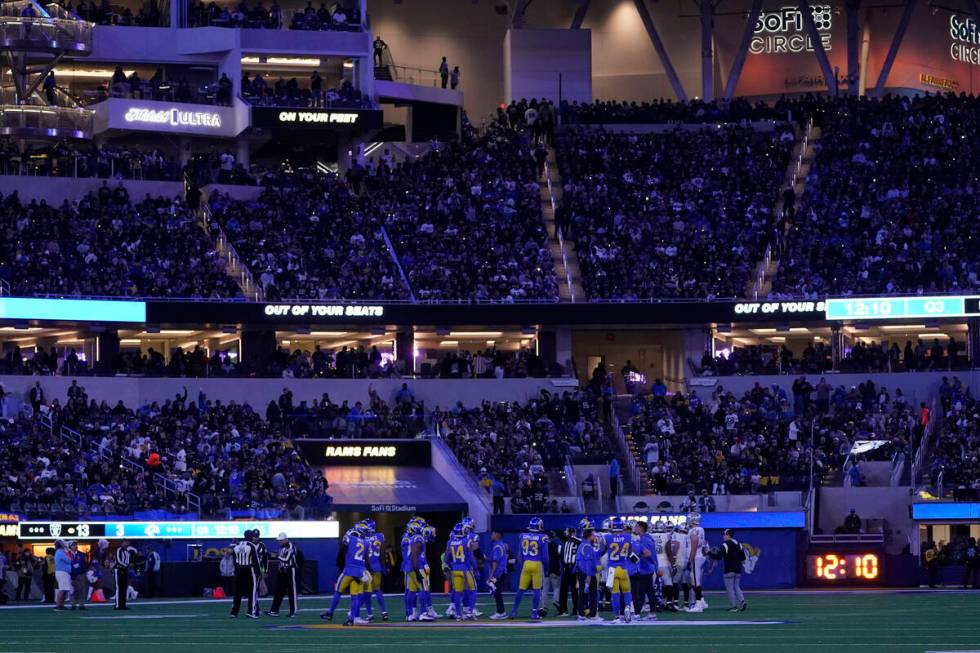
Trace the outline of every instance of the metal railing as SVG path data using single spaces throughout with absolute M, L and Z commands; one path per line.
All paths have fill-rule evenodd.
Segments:
M 799 143 L 799 152 L 794 166 L 792 172 L 788 175 L 789 179 L 789 186 L 794 189 L 799 179 L 813 127 L 813 121 L 810 117 L 803 131 L 802 139 Z M 766 248 L 763 258 L 757 269 L 756 278 L 753 284 L 751 296 L 752 300 L 758 300 L 763 286 L 765 282 L 768 270 L 772 260 L 772 242 Z
M 555 225 L 555 232 L 559 243 L 561 254 L 563 268 L 565 272 L 565 279 L 569 292 L 570 302 L 575 303 L 576 299 L 570 271 L 569 270 L 567 253 L 562 232 L 556 223 Z M 552 187 L 552 182 L 549 163 L 545 160 L 545 172 L 550 203 L 552 208 L 553 216 L 557 209 Z
M 228 273 L 232 275 L 232 270 L 238 270 L 237 280 L 245 295 L 256 301 L 264 301 L 264 289 L 256 283 L 251 273 L 242 262 L 236 250 L 220 225 L 214 218 L 208 202 L 204 202 L 200 211 L 200 215 L 204 229 L 214 240 L 218 252 L 224 257 Z
M 903 452 L 897 452 L 892 461 L 893 466 L 889 481 L 890 487 L 897 487 L 900 483 L 905 469 L 906 457 Z
M 416 297 L 411 285 L 398 257 L 393 244 L 384 225 L 380 226 L 383 238 L 393 262 L 400 275 L 404 288 L 407 290 L 412 301 L 417 302 Z
M 772 246 L 770 243 L 766 248 L 763 258 L 757 268 L 756 278 L 753 284 L 752 295 L 752 300 L 758 300 L 761 290 L 766 278 L 769 265 L 770 265 L 772 256 Z
M 152 472 L 140 463 L 120 454 L 118 458 L 118 464 L 131 472 L 144 475 L 149 474 L 152 482 L 163 490 L 166 494 L 185 501 L 187 509 L 200 513 L 201 501 L 199 496 L 189 491 L 185 492 L 180 489 L 177 483 L 158 472 Z M 88 444 L 88 449 L 97 455 L 102 462 L 112 465 L 117 464 L 117 459 L 105 448 L 98 443 L 87 443 L 87 438 L 79 432 L 65 425 L 61 425 L 57 432 L 58 436 L 81 450 Z M 42 415 L 38 418 L 40 423 L 51 432 L 52 436 L 56 435 L 54 421 L 47 415 Z
M 89 138 L 93 131 L 93 123 L 94 111 L 80 108 L 26 105 L 0 105 L 0 133 L 7 135 L 14 135 L 30 133 L 67 138 Z
M 910 485 L 916 488 L 920 483 L 920 478 L 923 467 L 925 463 L 925 457 L 930 447 L 932 437 L 939 419 L 938 404 L 938 399 L 933 397 L 930 407 L 929 419 L 924 429 L 918 448 L 915 452 L 910 472 Z
M 0 43 L 6 48 L 23 48 L 32 52 L 43 51 L 67 51 L 79 54 L 88 54 L 92 48 L 92 36 L 94 24 L 86 21 L 65 18 L 35 17 L 0 15 Z
M 617 445 L 625 454 L 625 462 L 626 470 L 633 484 L 634 491 L 639 492 L 643 490 L 641 483 L 642 476 L 637 462 L 631 450 L 628 442 L 619 421 L 618 416 L 614 407 L 610 411 L 610 420 L 613 434 L 615 437 Z M 623 494 L 622 490 L 619 494 Z
M 440 426 L 437 421 L 434 427 L 434 432 L 429 438 L 433 446 L 439 448 L 445 459 L 450 465 L 465 482 L 470 493 L 477 498 L 484 506 L 489 513 L 492 513 L 492 491 L 489 495 L 469 470 L 461 464 L 451 447 L 443 439 L 440 430 Z
M 570 496 L 580 496 L 580 492 L 575 479 L 573 465 L 570 456 L 566 456 L 563 471 L 565 476 L 567 491 Z
M 836 534 L 814 534 L 810 535 L 810 544 L 881 544 L 885 542 L 884 533 L 861 533 L 851 534 L 840 533 Z
M 0 296 L 11 296 L 11 291 L 9 283 L 5 279 L 0 279 Z
M 441 75 L 438 70 L 410 66 L 390 65 L 388 66 L 392 73 L 393 81 L 396 81 L 414 85 L 429 86 L 436 88 L 441 87 Z

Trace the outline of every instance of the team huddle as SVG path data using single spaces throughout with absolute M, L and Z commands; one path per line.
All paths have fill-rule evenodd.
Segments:
M 542 603 L 542 592 L 550 564 L 549 548 L 557 551 L 571 572 L 574 613 L 579 621 L 605 621 L 599 614 L 602 609 L 611 610 L 614 623 L 627 623 L 640 618 L 655 619 L 658 610 L 701 612 L 708 607 L 703 595 L 702 580 L 708 559 L 720 557 L 708 544 L 698 513 L 688 514 L 686 524 L 671 527 L 663 522 L 629 521 L 617 516 L 604 521 L 599 529 L 589 518 L 583 518 L 576 529 L 569 529 L 559 542 L 552 542 L 541 518 L 532 518 L 513 555 L 499 532 L 492 533 L 489 556 L 483 553 L 473 519 L 465 518 L 452 528 L 444 549 L 432 562 L 440 565 L 447 582 L 451 602 L 444 616 L 460 621 L 477 619 L 483 614 L 476 609 L 480 577 L 486 577 L 486 586 L 496 602 L 496 611 L 489 619 L 516 619 L 525 594 L 531 592 L 531 621 L 538 621 L 548 614 Z M 342 537 L 344 567 L 335 585 L 331 606 L 320 617 L 332 621 L 344 594 L 349 594 L 351 602 L 344 625 L 364 625 L 374 620 L 373 601 L 377 601 L 383 621 L 389 620 L 382 588 L 384 533 L 376 532 L 374 520 L 369 519 L 357 523 Z M 405 617 L 407 621 L 433 621 L 440 618 L 432 603 L 430 555 L 435 553 L 437 530 L 419 516 L 409 520 L 400 542 L 402 572 L 405 588 Z M 510 610 L 506 611 L 502 594 L 506 573 L 519 570 L 518 587 Z

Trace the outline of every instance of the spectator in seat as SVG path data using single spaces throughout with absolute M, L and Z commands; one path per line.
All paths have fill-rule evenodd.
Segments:
M 845 518 L 843 525 L 845 533 L 856 534 L 861 533 L 862 525 L 861 518 L 857 515 L 856 510 L 852 508 L 849 513 Z

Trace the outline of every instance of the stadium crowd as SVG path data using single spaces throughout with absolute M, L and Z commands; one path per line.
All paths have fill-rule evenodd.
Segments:
M 957 376 L 951 382 L 944 377 L 939 392 L 943 417 L 934 435 L 934 442 L 929 468 L 932 485 L 938 488 L 941 483 L 944 494 L 966 490 L 974 501 L 980 492 L 980 428 L 980 407 L 970 388 L 962 383 Z
M 788 126 L 766 132 L 738 126 L 719 126 L 696 130 L 676 130 L 661 134 L 622 134 L 582 129 L 567 132 L 558 140 L 558 158 L 564 187 L 555 222 L 572 233 L 587 295 L 593 299 L 642 299 L 676 297 L 743 297 L 752 272 L 776 233 L 777 221 L 773 209 L 795 139 Z
M 449 410 L 437 411 L 433 416 L 439 434 L 453 450 L 458 460 L 475 475 L 494 498 L 494 512 L 503 512 L 503 498 L 510 496 L 512 512 L 542 512 L 549 506 L 546 470 L 563 467 L 567 459 L 579 464 L 606 464 L 612 456 L 608 432 L 609 401 L 587 389 L 558 394 L 542 390 L 540 395 L 523 404 L 483 402 L 479 407 L 465 407 L 459 404 Z
M 817 156 L 808 176 L 805 193 L 787 228 L 772 291 L 772 297 L 897 293 L 923 294 L 970 291 L 980 288 L 978 238 L 972 226 L 976 219 L 975 194 L 980 165 L 973 151 L 980 122 L 980 99 L 965 95 L 890 96 L 874 102 L 864 98 L 840 99 L 823 107 L 822 134 L 816 144 Z
M 236 200 L 217 194 L 211 196 L 211 209 L 238 253 L 264 291 L 267 299 L 290 298 L 326 299 L 405 299 L 407 293 L 384 237 L 382 220 L 372 208 L 368 197 L 359 197 L 340 178 L 307 172 L 297 175 L 290 185 L 277 187 L 267 186 L 255 201 Z
M 180 180 L 182 171 L 177 161 L 159 148 L 144 148 L 102 144 L 81 145 L 67 141 L 60 141 L 51 145 L 29 147 L 21 151 L 10 139 L 3 139 L 0 143 L 0 170 L 2 174 L 62 177 L 96 177 L 108 179 L 130 179 L 164 181 Z
M 466 136 L 462 142 L 439 146 L 425 157 L 391 166 L 383 162 L 362 179 L 377 214 L 383 216 L 393 245 L 417 300 L 464 300 L 517 301 L 529 299 L 555 301 L 559 295 L 541 212 L 534 148 L 522 132 L 492 126 L 484 137 Z
M 137 202 L 131 201 L 127 190 L 121 183 L 111 188 L 105 180 L 96 193 L 89 193 L 76 203 L 65 202 L 57 207 L 33 200 L 23 204 L 16 191 L 0 201 L 0 231 L 7 235 L 0 242 L 0 277 L 8 282 L 13 292 L 22 296 L 42 294 L 160 297 L 235 297 L 241 294 L 236 282 L 228 275 L 223 261 L 199 225 L 196 216 L 179 200 L 148 196 Z
M 909 455 L 923 431 L 915 409 L 898 388 L 893 393 L 869 380 L 851 388 L 835 387 L 822 378 L 815 387 L 802 378 L 794 382 L 791 394 L 778 386 L 767 388 L 757 384 L 740 397 L 720 386 L 704 399 L 694 389 L 689 393 L 639 395 L 634 398 L 627 431 L 646 468 L 653 488 L 661 495 L 708 491 L 713 494 L 754 493 L 768 489 L 798 489 L 809 484 L 812 451 L 814 474 L 818 479 L 833 471 L 842 471 L 856 440 L 879 440 L 888 441 L 867 457 Z M 853 484 L 860 484 L 859 467 L 854 466 Z
M 100 512 L 111 514 L 163 508 L 177 513 L 187 510 L 186 493 L 199 495 L 202 514 L 213 515 L 229 510 L 273 508 L 287 513 L 305 515 L 322 514 L 329 503 L 324 477 L 309 468 L 295 450 L 288 446 L 288 427 L 280 415 L 292 415 L 291 394 L 280 397 L 278 418 L 266 420 L 246 403 L 212 401 L 200 393 L 196 401 L 189 401 L 187 391 L 163 402 L 147 403 L 135 410 L 119 401 L 116 405 L 89 399 L 83 386 L 73 383 L 64 402 L 59 399 L 39 405 L 33 419 L 21 416 L 3 425 L 0 456 L 6 456 L 3 495 L 25 510 L 57 512 Z M 79 441 L 63 440 L 54 435 L 64 425 L 81 435 Z M 49 418 L 54 430 L 44 426 L 39 416 Z M 166 491 L 156 474 L 165 479 Z
M 642 124 L 736 122 L 762 120 L 787 120 L 792 109 L 796 108 L 796 102 L 781 100 L 771 105 L 761 101 L 754 104 L 743 98 L 736 98 L 727 103 L 721 101 L 709 103 L 696 99 L 685 103 L 667 99 L 655 100 L 651 102 L 631 102 L 611 100 L 595 100 L 591 103 L 563 100 L 558 107 L 562 125 L 604 124 Z
M 372 108 L 374 104 L 370 97 L 363 93 L 347 80 L 343 80 L 336 87 L 328 86 L 316 70 L 310 75 L 307 85 L 302 85 L 296 77 L 286 79 L 281 76 L 273 83 L 269 83 L 261 73 L 256 73 L 253 78 L 248 71 L 244 71 L 241 81 L 242 97 L 251 104 L 259 106 L 296 107 Z
M 322 1 L 318 9 L 309 0 L 305 8 L 295 11 L 283 8 L 278 1 L 274 0 L 267 6 L 260 0 L 251 5 L 244 0 L 237 3 L 219 4 L 213 1 L 207 3 L 200 0 L 195 0 L 190 6 L 188 17 L 189 27 L 220 27 L 258 29 L 280 29 L 286 26 L 290 29 L 312 31 L 326 30 L 339 31 L 358 31 L 362 29 L 362 20 L 357 2 L 333 2 L 329 7 Z
M 856 341 L 845 349 L 836 369 L 842 372 L 899 372 L 951 370 L 962 369 L 969 366 L 969 359 L 964 355 L 962 343 L 950 336 L 944 343 L 935 338 L 929 344 L 920 338 L 914 344 L 908 339 L 902 349 L 898 343 Z M 729 350 L 717 352 L 713 358 L 706 350 L 696 370 L 703 376 L 821 373 L 834 370 L 830 343 L 809 341 L 798 355 L 787 345 L 763 345 L 733 346 Z

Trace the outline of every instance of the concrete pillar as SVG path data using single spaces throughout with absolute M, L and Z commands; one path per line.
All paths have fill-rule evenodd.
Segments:
M 556 331 L 551 329 L 539 331 L 537 336 L 538 354 L 543 361 L 548 369 L 552 364 L 558 360 L 556 344 L 557 344 Z
M 411 374 L 414 370 L 414 351 L 415 345 L 414 332 L 411 330 L 400 330 L 396 333 L 395 344 L 395 357 L 400 369 L 403 374 Z
M 570 327 L 557 327 L 555 330 L 555 362 L 563 368 L 565 374 L 569 375 L 574 374 L 571 363 L 573 354 L 572 331 Z
M 701 0 L 700 7 L 702 70 L 702 95 L 705 102 L 714 102 L 714 77 L 713 54 L 713 29 L 715 8 L 713 0 Z
M 357 88 L 364 94 L 376 100 L 375 94 L 374 81 L 373 54 L 371 57 L 359 57 L 354 59 L 354 77 L 353 84 Z
M 861 75 L 859 59 L 860 55 L 860 36 L 859 13 L 861 0 L 847 0 L 845 4 L 846 12 L 847 38 L 847 60 L 848 94 L 854 96 L 858 95 Z
M 278 345 L 275 331 L 265 330 L 243 330 L 241 338 L 241 359 L 246 368 L 254 371 L 258 371 L 264 368 L 276 350 Z
M 96 361 L 95 366 L 97 370 L 103 373 L 111 373 L 120 350 L 120 340 L 117 331 L 109 329 L 99 334 L 96 339 Z
M 250 164 L 250 145 L 248 140 L 244 138 L 239 138 L 236 142 L 237 149 L 236 156 L 236 161 L 240 164 L 248 171 Z
M 193 153 L 192 138 L 184 136 L 179 138 L 178 144 L 179 146 L 179 159 L 182 166 L 188 163 Z
M 833 325 L 831 332 L 831 343 L 832 365 L 835 370 L 839 368 L 839 364 L 843 356 L 843 332 L 839 325 Z
M 971 363 L 971 367 L 975 369 L 980 367 L 980 318 L 974 317 L 970 317 L 968 321 L 967 349 L 966 353 Z
M 341 132 L 337 134 L 337 173 L 342 176 L 347 172 L 357 159 L 356 144 L 353 136 Z

